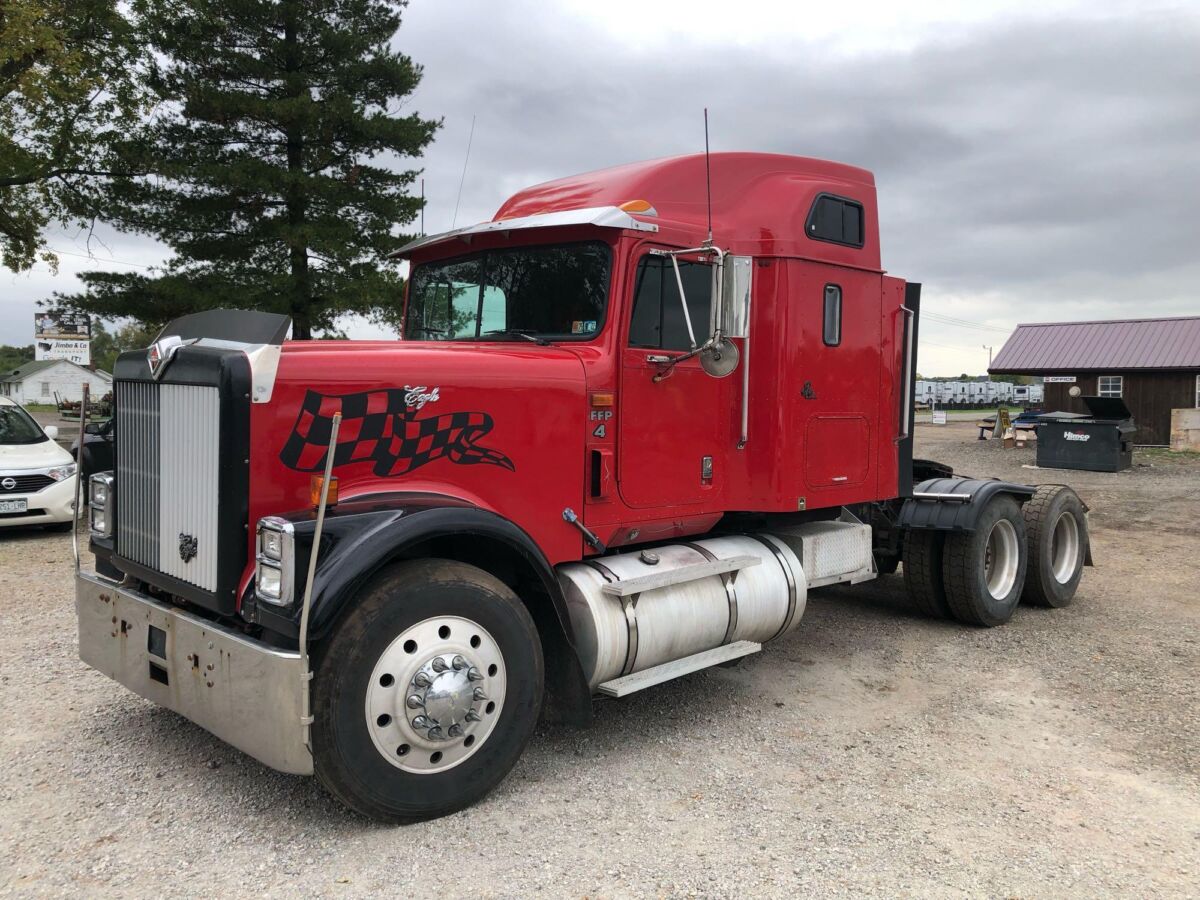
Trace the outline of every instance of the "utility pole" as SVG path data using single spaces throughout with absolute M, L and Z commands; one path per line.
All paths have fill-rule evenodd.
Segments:
M 988 369 L 990 369 L 992 362 L 992 354 L 994 347 L 986 345 L 982 345 L 983 349 L 987 350 L 989 359 L 988 362 Z

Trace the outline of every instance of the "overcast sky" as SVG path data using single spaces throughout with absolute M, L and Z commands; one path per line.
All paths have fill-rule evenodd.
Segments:
M 424 158 L 428 232 L 450 228 L 473 115 L 475 130 L 457 224 L 489 219 L 506 196 L 526 185 L 603 166 L 703 149 L 702 107 L 709 106 L 713 150 L 762 150 L 837 159 L 874 170 L 879 192 L 884 266 L 892 273 L 925 284 L 919 369 L 928 376 L 983 372 L 989 344 L 997 351 L 1016 322 L 1200 314 L 1200 5 L 1195 3 L 1043 2 L 842 2 L 826 5 L 748 0 L 725 4 L 663 0 L 505 0 L 413 0 L 395 44 L 424 66 L 424 81 L 408 105 L 428 117 L 444 117 L 444 127 Z M 76 271 L 100 267 L 126 271 L 158 262 L 162 253 L 148 239 L 101 230 L 89 249 L 95 260 L 65 254 L 57 277 L 41 266 L 25 276 L 0 271 L 0 343 L 29 343 L 36 300 L 77 287 Z M 54 234 L 54 249 L 87 256 L 86 235 Z M 351 322 L 351 336 L 375 336 L 372 326 Z M 974 323 L 965 328 L 934 316 Z

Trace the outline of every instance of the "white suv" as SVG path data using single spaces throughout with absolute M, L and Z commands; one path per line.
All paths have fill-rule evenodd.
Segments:
M 56 443 L 57 429 L 52 425 L 45 430 L 20 406 L 8 398 L 0 397 L 0 526 L 51 525 L 67 531 L 73 527 L 76 483 L 76 467 L 69 453 Z

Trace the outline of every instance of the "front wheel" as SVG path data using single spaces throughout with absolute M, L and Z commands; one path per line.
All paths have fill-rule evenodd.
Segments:
M 507 586 L 479 568 L 447 560 L 419 560 L 400 563 L 377 576 L 320 651 L 314 680 L 312 738 L 316 775 L 329 791 L 357 812 L 382 821 L 406 821 L 446 815 L 479 800 L 506 776 L 522 753 L 536 724 L 543 693 L 543 663 L 538 633 L 526 608 Z

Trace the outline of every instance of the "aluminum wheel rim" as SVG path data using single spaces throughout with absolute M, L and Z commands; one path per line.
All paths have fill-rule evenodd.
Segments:
M 498 722 L 505 698 L 506 672 L 501 648 L 486 629 L 471 620 L 453 616 L 437 616 L 408 627 L 388 645 L 373 668 L 365 700 L 365 717 L 370 736 L 380 754 L 398 769 L 419 774 L 434 774 L 459 765 L 482 747 Z
M 1015 528 L 1011 522 L 1006 519 L 1000 519 L 993 526 L 988 536 L 985 554 L 984 576 L 988 591 L 994 599 L 1001 600 L 1007 597 L 1011 592 L 1015 583 L 1019 560 L 1019 545 Z
M 1067 584 L 1075 574 L 1080 554 L 1080 538 L 1078 522 L 1071 512 L 1063 512 L 1055 523 L 1052 535 L 1051 557 L 1053 574 L 1058 583 Z

